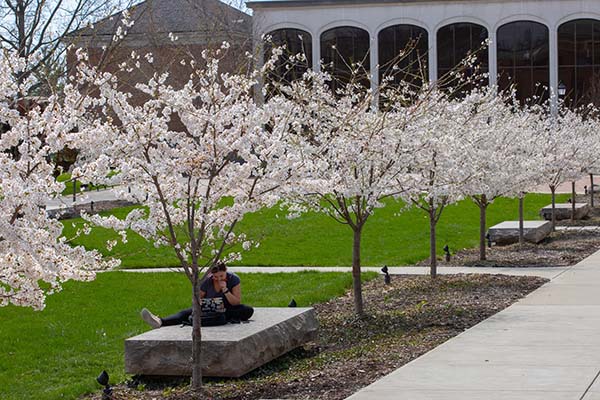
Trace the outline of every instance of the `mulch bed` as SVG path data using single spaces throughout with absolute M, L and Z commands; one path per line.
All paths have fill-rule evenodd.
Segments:
M 515 244 L 504 246 L 495 246 L 486 249 L 487 256 L 485 261 L 479 261 L 479 248 L 463 249 L 455 252 L 451 248 L 451 258 L 449 262 L 439 259 L 439 266 L 474 266 L 497 267 L 563 267 L 573 265 L 600 249 L 600 229 L 598 230 L 581 230 L 559 231 L 554 232 L 547 238 L 538 244 L 526 243 L 522 246 Z M 566 220 L 557 221 L 557 226 L 581 227 L 588 226 L 600 226 L 600 208 L 593 208 L 588 219 L 572 221 Z M 584 202 L 589 201 L 589 196 L 577 196 L 577 202 Z M 429 259 L 421 261 L 418 265 L 429 266 Z M 594 203 L 600 206 L 600 198 Z
M 508 306 L 545 283 L 545 279 L 534 277 L 515 277 L 496 275 L 454 275 L 435 278 L 410 276 L 392 277 L 392 284 L 385 285 L 380 277 L 363 285 L 363 292 L 367 313 L 367 318 L 357 319 L 353 309 L 353 297 L 349 294 L 315 306 L 320 325 L 319 341 L 296 350 L 254 371 L 242 378 L 225 380 L 207 379 L 202 397 L 195 397 L 189 389 L 189 379 L 160 381 L 137 377 L 115 388 L 114 399 L 261 399 L 308 399 L 339 400 L 348 396 Z M 99 400 L 102 394 L 97 393 L 85 398 Z
M 479 261 L 479 249 L 463 249 L 451 254 L 450 262 L 439 260 L 439 266 L 461 266 L 510 267 L 563 267 L 573 265 L 597 251 L 600 247 L 600 231 L 555 231 L 548 238 L 537 244 L 526 243 L 522 246 L 515 244 L 504 246 L 495 246 L 486 249 L 487 256 L 485 261 Z M 429 266 L 428 259 L 417 264 L 423 266 Z

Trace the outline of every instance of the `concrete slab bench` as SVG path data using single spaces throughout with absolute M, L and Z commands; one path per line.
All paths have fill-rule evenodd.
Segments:
M 268 362 L 306 343 L 317 338 L 318 323 L 313 308 L 255 308 L 255 313 L 248 323 L 234 324 L 212 327 L 202 327 L 203 375 L 217 377 L 239 377 Z M 190 326 L 169 326 L 153 330 L 125 340 L 125 369 L 128 374 L 165 376 L 191 376 L 192 330 Z
M 561 203 L 555 205 L 556 220 L 563 220 L 571 218 L 572 208 L 572 203 Z M 589 213 L 591 209 L 588 203 L 575 203 L 575 219 L 582 219 L 586 217 Z M 552 208 L 551 204 L 544 207 L 540 210 L 540 214 L 544 219 L 548 220 L 552 220 Z
M 490 228 L 489 228 L 488 232 L 491 241 L 499 245 L 504 245 L 518 242 L 519 238 L 519 221 L 505 221 Z M 548 236 L 552 231 L 552 226 L 550 222 L 546 221 L 524 221 L 524 239 L 530 242 L 538 243 Z

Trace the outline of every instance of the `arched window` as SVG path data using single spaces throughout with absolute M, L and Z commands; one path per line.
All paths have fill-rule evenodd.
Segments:
M 389 26 L 378 33 L 379 81 L 382 82 L 383 78 L 387 76 L 393 76 L 396 83 L 402 81 L 409 82 L 418 87 L 422 86 L 423 81 L 428 79 L 428 65 L 427 61 L 428 45 L 428 34 L 426 30 L 418 26 L 406 24 Z
M 279 61 L 272 75 L 278 79 L 288 81 L 288 82 L 300 78 L 307 69 L 312 68 L 312 39 L 311 34 L 301 29 L 289 28 L 285 28 L 272 31 L 265 35 L 266 39 L 264 46 L 264 59 L 267 60 L 271 57 L 271 52 L 274 47 L 278 47 L 285 46 L 284 53 L 279 59 Z M 295 57 L 298 55 L 303 55 L 304 59 Z M 294 56 L 294 60 L 290 61 L 290 56 Z
M 323 69 L 331 73 L 334 78 L 333 87 L 336 88 L 340 83 L 342 84 L 356 77 L 353 77 L 352 69 L 359 71 L 360 81 L 367 87 L 369 87 L 369 81 L 367 76 L 370 69 L 370 38 L 368 32 L 360 28 L 347 26 L 330 29 L 322 33 L 320 40 L 321 44 L 321 58 L 323 61 Z
M 503 25 L 497 31 L 497 51 L 499 82 L 500 89 L 506 89 L 512 84 L 516 84 L 517 96 L 521 101 L 537 96 L 543 100 L 548 98 L 549 74 L 549 31 L 545 25 L 530 21 L 518 21 Z
M 579 19 L 562 24 L 558 30 L 559 81 L 566 85 L 566 103 L 573 106 L 580 106 L 592 103 L 600 105 L 600 21 L 592 19 Z
M 449 72 L 455 70 L 460 62 L 470 54 L 476 53 L 477 57 L 477 72 L 482 74 L 487 73 L 489 69 L 488 52 L 487 47 L 484 43 L 488 38 L 488 32 L 486 28 L 480 25 L 472 23 L 461 22 L 447 25 L 439 29 L 437 33 L 437 42 L 438 80 L 445 85 L 452 85 L 456 82 L 448 76 Z M 488 78 L 479 79 L 479 84 L 488 84 Z M 466 69 L 465 74 L 471 74 L 476 71 Z

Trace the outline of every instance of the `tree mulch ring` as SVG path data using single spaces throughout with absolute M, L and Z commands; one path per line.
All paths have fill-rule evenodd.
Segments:
M 451 258 L 449 262 L 439 258 L 438 266 L 504 267 L 563 267 L 572 266 L 596 252 L 600 247 L 600 230 L 585 230 L 555 231 L 540 243 L 536 244 L 526 242 L 522 246 L 515 244 L 486 248 L 486 260 L 482 261 L 479 258 L 479 248 L 462 249 L 455 252 L 451 248 Z M 417 263 L 421 266 L 429 266 L 429 259 Z M 585 226 L 588 220 L 584 220 L 572 226 Z M 557 226 L 568 225 L 566 221 L 561 221 Z M 600 217 L 595 225 L 600 226 Z
M 191 393 L 188 379 L 176 379 L 158 380 L 145 377 L 137 377 L 114 388 L 113 399 L 275 399 L 279 398 L 336 400 L 343 399 L 510 305 L 545 283 L 546 279 L 535 277 L 515 277 L 499 275 L 469 275 L 438 276 L 435 280 L 425 276 L 393 276 L 391 284 L 385 285 L 380 277 L 363 284 L 366 315 L 363 319 L 355 317 L 353 297 L 350 293 L 315 306 L 320 325 L 318 341 L 293 351 L 238 379 L 205 379 L 202 396 Z M 102 397 L 99 392 L 85 398 L 98 400 Z

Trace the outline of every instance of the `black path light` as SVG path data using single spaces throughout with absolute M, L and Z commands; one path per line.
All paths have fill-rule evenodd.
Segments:
M 492 242 L 491 237 L 489 233 L 490 232 L 487 232 L 485 237 L 487 241 L 488 248 L 491 248 L 492 246 Z
M 450 261 L 450 253 L 449 246 L 446 244 L 443 248 L 443 250 L 445 254 L 445 261 L 448 262 Z
M 559 97 L 562 97 L 566 95 L 567 88 L 565 84 L 561 81 L 558 86 L 557 89 L 557 93 Z
M 385 284 L 389 284 L 391 283 L 391 279 L 387 265 L 385 265 L 381 270 L 384 274 L 384 282 Z
M 112 389 L 109 384 L 109 376 L 108 374 L 104 369 L 101 374 L 96 378 L 97 382 L 101 385 L 105 387 L 102 393 L 102 400 L 113 400 L 112 393 Z
M 288 305 L 288 307 L 293 308 L 297 307 L 297 303 L 296 303 L 295 299 L 292 298 Z

